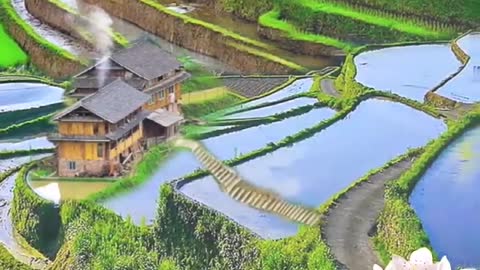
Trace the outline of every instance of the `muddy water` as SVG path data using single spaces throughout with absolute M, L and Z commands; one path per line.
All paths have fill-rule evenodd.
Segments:
M 439 256 L 447 255 L 454 269 L 458 267 L 480 267 L 480 235 L 479 231 L 480 223 L 480 215 L 478 210 L 480 206 L 480 198 L 478 194 L 480 187 L 480 126 L 469 131 L 446 148 L 426 172 L 415 188 L 410 198 L 410 202 L 420 219 L 434 249 Z
M 23 150 L 44 149 L 54 148 L 54 145 L 49 141 L 48 141 L 47 137 L 38 137 L 40 138 L 26 139 L 28 140 L 19 141 L 13 140 L 15 141 L 1 141 L 0 139 L 0 152 L 15 151 Z
M 88 57 L 91 53 L 83 46 L 77 41 L 73 38 L 60 32 L 49 26 L 43 23 L 29 13 L 26 8 L 24 0 L 11 0 L 14 8 L 22 19 L 30 25 L 35 31 L 35 32 L 48 41 L 66 50 L 75 55 L 83 57 Z
M 364 52 L 354 58 L 357 69 L 357 73 L 356 80 L 366 86 L 381 90 L 390 91 L 404 97 L 423 102 L 426 93 L 431 90 L 443 80 L 459 69 L 461 64 L 452 53 L 450 45 L 440 45 L 424 45 L 414 46 L 394 47 Z
M 145 31 L 137 26 L 126 21 L 115 17 L 112 17 L 113 24 L 112 25 L 113 30 L 121 34 L 130 41 L 133 42 L 142 38 L 150 38 L 163 49 L 167 51 L 176 57 L 189 56 L 202 66 L 211 71 L 218 73 L 228 73 L 235 74 L 240 73 L 239 71 L 222 63 L 218 60 L 186 49 L 178 46 L 150 33 Z M 62 2 L 75 9 L 77 9 L 77 0 L 59 0 Z
M 207 139 L 202 141 L 209 150 L 219 158 L 224 160 L 233 158 L 238 155 L 248 153 L 252 151 L 263 147 L 270 142 L 277 142 L 289 135 L 292 135 L 323 120 L 332 116 L 335 111 L 325 108 L 319 108 L 311 111 L 302 115 L 286 119 L 280 122 L 259 126 L 220 136 Z M 155 212 L 158 205 L 154 202 L 158 199 L 158 194 L 160 185 L 166 182 L 183 176 L 194 171 L 195 169 L 200 167 L 199 163 L 190 151 L 181 151 L 176 153 L 161 165 L 157 172 L 149 181 L 126 194 L 107 200 L 104 204 L 109 208 L 124 216 L 131 215 L 134 221 L 140 222 L 144 216 L 147 221 L 151 221 L 155 216 Z
M 301 107 L 315 104 L 319 100 L 312 98 L 297 98 L 291 100 L 274 105 L 266 107 L 260 108 L 238 113 L 233 114 L 226 117 L 228 119 L 252 118 L 257 117 L 265 117 L 289 111 L 290 110 Z
M 446 127 L 441 121 L 401 104 L 380 100 L 367 100 L 346 118 L 312 137 L 287 148 L 280 149 L 275 152 L 237 166 L 236 170 L 247 180 L 261 187 L 273 190 L 292 202 L 300 203 L 312 207 L 317 207 L 361 177 L 371 170 L 382 166 L 388 161 L 412 148 L 425 145 L 428 141 L 437 137 Z M 292 229 L 292 224 L 280 221 L 266 213 L 262 216 L 255 210 L 245 208 L 240 212 L 236 203 L 222 194 L 214 184 L 212 178 L 205 178 L 199 181 L 188 184 L 181 188 L 182 192 L 196 200 L 201 201 L 207 205 L 221 211 L 243 225 L 265 237 L 281 238 L 293 235 L 297 231 Z M 273 219 L 274 225 L 279 227 L 268 226 L 268 222 Z
M 5 246 L 14 257 L 19 261 L 29 265 L 33 263 L 32 267 L 35 269 L 42 269 L 46 264 L 41 260 L 35 259 L 40 257 L 38 254 L 32 254 L 31 250 L 23 246 L 14 232 L 12 222 L 9 215 L 11 206 L 11 202 L 13 198 L 13 190 L 17 174 L 14 174 L 7 178 L 2 182 L 0 182 L 0 243 Z M 0 160 L 0 173 L 5 171 L 9 168 L 16 167 L 34 160 L 43 158 L 49 155 L 36 155 L 36 156 L 17 158 L 6 161 L 7 160 Z
M 87 198 L 88 196 L 101 191 L 107 188 L 111 183 L 107 181 L 102 182 L 84 181 L 59 181 L 35 180 L 33 181 L 29 181 L 29 184 L 36 193 L 40 196 L 44 198 L 52 201 L 57 202 L 65 200 L 79 200 Z
M 480 101 L 480 33 L 474 33 L 460 39 L 458 43 L 461 48 L 471 57 L 470 61 L 462 72 L 437 91 L 437 93 L 448 98 L 465 103 L 474 103 Z M 474 70 L 476 66 L 478 70 Z
M 64 91 L 62 88 L 36 83 L 5 83 L 0 85 L 0 113 L 2 112 L 29 109 L 48 105 L 60 103 L 63 101 L 63 95 Z
M 296 54 L 286 50 L 279 48 L 276 42 L 266 39 L 260 36 L 257 31 L 257 24 L 236 18 L 227 13 L 218 13 L 213 9 L 209 7 L 196 4 L 194 10 L 185 14 L 187 15 L 212 24 L 217 25 L 248 38 L 261 41 L 268 44 L 274 48 L 274 49 L 268 52 L 305 67 L 312 69 L 320 69 L 324 67 L 339 64 L 339 59 L 336 60 L 332 57 L 307 56 L 307 55 Z M 184 1 L 159 0 L 160 3 L 166 6 L 169 6 L 174 3 L 181 3 Z M 189 6 L 187 2 L 184 6 Z

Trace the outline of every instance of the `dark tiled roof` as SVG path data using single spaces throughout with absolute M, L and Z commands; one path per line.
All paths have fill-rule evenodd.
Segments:
M 133 45 L 132 47 L 121 50 L 113 54 L 111 58 L 113 61 L 129 70 L 133 73 L 145 79 L 150 80 L 161 76 L 181 67 L 181 63 L 177 61 L 175 57 L 166 52 L 156 45 L 149 41 L 142 41 Z
M 137 90 L 119 79 L 116 80 L 95 93 L 84 98 L 69 108 L 57 115 L 54 119 L 57 120 L 77 109 L 81 107 L 89 111 L 103 119 L 111 123 L 116 123 L 123 119 L 130 114 L 144 105 L 150 98 L 150 96 Z
M 117 140 L 123 137 L 124 135 L 138 125 L 151 113 L 147 111 L 142 111 L 131 120 L 127 123 L 121 126 L 114 131 L 107 134 L 106 137 L 111 140 Z
M 109 140 L 107 137 L 103 136 L 80 136 L 68 135 L 52 134 L 48 136 L 48 140 L 53 142 L 66 141 L 74 141 L 93 142 L 108 142 Z

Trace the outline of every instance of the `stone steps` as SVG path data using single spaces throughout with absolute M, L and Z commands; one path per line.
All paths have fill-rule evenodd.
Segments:
M 270 191 L 261 189 L 242 179 L 237 173 L 217 159 L 204 148 L 200 143 L 183 139 L 179 139 L 175 144 L 185 147 L 190 148 L 201 163 L 212 175 L 223 191 L 236 200 L 257 209 L 277 214 L 294 221 L 310 225 L 318 224 L 320 220 L 320 214 L 313 209 L 309 209 L 299 205 L 293 204 L 283 199 L 278 195 Z

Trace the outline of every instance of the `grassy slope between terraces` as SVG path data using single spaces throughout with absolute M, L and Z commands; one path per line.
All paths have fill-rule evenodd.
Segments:
M 27 62 L 28 58 L 27 54 L 23 51 L 19 45 L 6 33 L 4 27 L 0 24 L 0 69 L 2 69 L 21 64 L 25 64 Z

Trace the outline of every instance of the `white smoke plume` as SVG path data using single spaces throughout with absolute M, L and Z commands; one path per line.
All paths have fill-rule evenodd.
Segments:
M 101 8 L 94 5 L 87 4 L 80 0 L 77 0 L 77 5 L 80 15 L 87 20 L 86 28 L 85 30 L 89 33 L 93 40 L 93 44 L 96 50 L 100 55 L 98 70 L 98 81 L 102 86 L 108 74 L 106 73 L 110 64 L 107 60 L 111 55 L 114 44 L 111 33 L 111 27 L 113 22 L 110 16 Z

